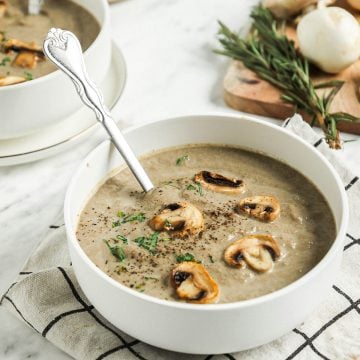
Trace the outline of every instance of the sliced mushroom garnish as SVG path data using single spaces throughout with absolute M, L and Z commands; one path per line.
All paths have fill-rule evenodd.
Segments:
M 188 235 L 195 235 L 199 233 L 203 228 L 204 224 L 204 220 L 201 212 L 193 205 L 187 202 L 176 202 L 168 205 L 164 207 L 160 214 L 153 217 L 149 222 L 151 228 L 156 231 L 161 231 L 165 230 L 175 235 L 180 237 L 184 237 Z
M 281 255 L 280 247 L 271 235 L 261 234 L 259 235 L 249 235 L 234 242 L 225 250 L 224 257 L 227 264 L 234 267 L 241 268 L 245 267 L 245 264 L 260 272 L 265 272 L 271 269 L 275 260 Z
M 7 1 L 3 0 L 0 0 L 0 18 L 4 17 L 5 14 L 7 10 Z
M 195 175 L 194 180 L 199 183 L 205 188 L 212 191 L 230 194 L 237 194 L 245 192 L 245 187 L 243 181 L 239 179 L 228 178 L 222 175 L 215 173 L 207 171 L 201 171 Z
M 15 59 L 14 62 L 15 65 L 21 67 L 25 68 L 34 69 L 39 61 L 44 59 L 41 57 L 35 52 L 23 51 L 18 54 Z
M 182 262 L 173 269 L 171 273 L 171 281 L 179 298 L 194 303 L 204 304 L 213 303 L 217 301 L 219 294 L 219 287 L 203 265 L 195 262 Z
M 11 85 L 24 82 L 27 80 L 23 77 L 17 76 L 7 76 L 5 77 L 0 77 L 0 86 L 4 86 Z
M 34 42 L 26 42 L 16 39 L 9 39 L 3 44 L 4 50 L 7 53 L 11 51 L 18 52 L 28 51 L 37 53 L 38 55 L 44 57 L 43 51 L 41 47 Z
M 253 197 L 248 197 L 241 200 L 238 204 L 237 209 L 241 212 L 245 213 L 250 216 L 266 222 L 270 222 L 275 220 L 279 216 L 280 212 L 280 206 L 279 202 L 275 197 L 269 196 L 251 196 Z

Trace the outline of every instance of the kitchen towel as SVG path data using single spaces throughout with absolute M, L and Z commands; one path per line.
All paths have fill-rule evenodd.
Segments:
M 297 114 L 283 123 L 288 130 L 304 138 L 327 157 L 341 176 L 350 201 L 350 223 L 344 244 L 342 267 L 325 302 L 302 324 L 281 338 L 258 348 L 233 354 L 215 355 L 188 355 L 166 351 L 145 344 L 131 337 L 114 327 L 101 317 L 82 292 L 75 278 L 67 248 L 65 231 L 62 216 L 50 227 L 49 233 L 30 257 L 16 280 L 2 297 L 1 304 L 30 327 L 68 354 L 77 359 L 130 359 L 145 359 L 149 360 L 168 359 L 190 360 L 201 359 L 239 359 L 243 360 L 254 359 L 260 360 L 293 359 L 339 359 L 360 360 L 360 200 L 360 179 L 339 162 L 334 151 L 329 150 L 323 139 L 312 130 Z

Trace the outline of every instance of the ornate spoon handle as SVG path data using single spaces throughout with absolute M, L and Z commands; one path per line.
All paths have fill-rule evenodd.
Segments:
M 53 28 L 49 31 L 43 46 L 45 55 L 58 67 L 71 78 L 82 101 L 90 108 L 94 111 L 97 119 L 104 127 L 110 136 L 114 144 L 124 159 L 139 183 L 145 192 L 150 191 L 154 186 L 117 126 L 112 118 L 110 113 L 104 104 L 102 94 L 95 84 L 89 78 L 84 63 L 81 46 L 76 36 L 72 32 Z

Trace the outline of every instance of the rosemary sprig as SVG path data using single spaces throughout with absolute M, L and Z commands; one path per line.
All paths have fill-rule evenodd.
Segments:
M 249 69 L 253 71 L 260 77 L 282 90 L 282 99 L 294 105 L 296 109 L 306 111 L 312 118 L 312 125 L 317 123 L 323 131 L 327 142 L 331 148 L 337 149 L 341 148 L 340 135 L 336 125 L 340 121 L 359 121 L 359 119 L 349 114 L 341 112 L 330 113 L 330 107 L 334 98 L 345 82 L 336 80 L 315 85 L 310 78 L 309 65 L 308 61 L 296 50 L 294 42 L 288 39 L 280 29 L 281 25 L 276 22 L 269 10 L 261 6 L 256 6 L 250 15 L 253 20 L 253 32 L 247 39 L 243 39 L 237 34 L 233 32 L 223 23 L 219 22 L 220 27 L 218 37 L 223 49 L 214 52 L 241 61 Z M 316 90 L 323 88 L 330 89 L 326 94 L 320 96 Z

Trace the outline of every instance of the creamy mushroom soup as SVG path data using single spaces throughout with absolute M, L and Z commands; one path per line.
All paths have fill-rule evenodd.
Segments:
M 75 33 L 78 37 L 82 46 L 83 50 L 87 49 L 95 39 L 101 29 L 95 17 L 82 7 L 68 0 L 46 0 L 40 15 L 28 15 L 27 10 L 28 1 L 18 0 L 0 1 L 0 86 L 10 85 L 40 77 L 55 70 L 55 66 L 45 59 L 42 49 L 42 45 L 49 29 L 53 27 L 57 27 L 69 30 Z
M 210 145 L 195 145 L 168 149 L 152 153 L 142 158 L 142 163 L 157 187 L 147 195 L 142 192 L 128 168 L 120 169 L 98 188 L 86 205 L 80 216 L 77 232 L 78 241 L 89 258 L 103 271 L 117 281 L 133 289 L 162 299 L 202 303 L 225 303 L 254 298 L 274 291 L 291 283 L 305 274 L 321 260 L 335 239 L 335 224 L 330 208 L 319 190 L 307 179 L 289 166 L 266 156 L 231 147 Z

